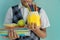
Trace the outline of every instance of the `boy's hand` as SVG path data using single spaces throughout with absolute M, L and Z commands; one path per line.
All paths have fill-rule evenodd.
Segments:
M 27 28 L 31 30 L 35 30 L 40 28 L 34 23 L 31 23 L 31 25 L 29 24 L 27 24 Z
M 7 38 L 11 39 L 9 40 L 15 40 L 13 39 L 19 38 L 19 37 L 16 32 L 12 29 L 11 28 L 8 32 L 8 37 L 4 37 Z
M 19 38 L 19 37 L 16 32 L 12 29 L 8 32 L 8 34 L 10 39 L 14 39 Z

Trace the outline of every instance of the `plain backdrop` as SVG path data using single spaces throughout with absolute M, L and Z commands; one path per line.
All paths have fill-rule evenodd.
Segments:
M 60 23 L 59 25 L 60 21 L 60 0 L 35 0 L 35 2 L 37 5 L 38 6 L 44 8 L 48 16 L 50 23 L 51 26 L 48 28 L 47 29 L 47 37 L 44 39 L 40 39 L 43 40 L 60 40 Z M 3 25 L 6 13 L 9 7 L 13 6 L 14 5 L 19 4 L 20 0 L 0 0 L 0 28 L 1 28 L 5 27 Z M 1 37 L 0 38 L 0 39 L 1 40 L 6 40 Z M 8 40 L 8 39 L 9 38 L 5 39 Z

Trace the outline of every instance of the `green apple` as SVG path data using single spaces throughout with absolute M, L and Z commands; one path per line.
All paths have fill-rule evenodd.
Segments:
M 22 19 L 20 20 L 19 20 L 17 24 L 19 25 L 17 26 L 24 26 L 25 25 L 25 21 Z

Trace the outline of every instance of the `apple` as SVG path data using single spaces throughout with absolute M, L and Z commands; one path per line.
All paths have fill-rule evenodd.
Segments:
M 24 27 L 25 23 L 26 22 L 22 19 L 18 21 L 17 25 L 20 27 Z

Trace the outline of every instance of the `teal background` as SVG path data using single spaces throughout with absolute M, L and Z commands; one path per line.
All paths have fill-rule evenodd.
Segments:
M 48 16 L 50 21 L 50 25 L 52 25 L 48 28 L 47 29 L 47 37 L 44 39 L 40 39 L 43 40 L 60 40 L 60 34 L 59 29 L 60 31 L 60 24 L 59 26 L 60 21 L 59 16 L 60 18 L 60 0 L 36 0 L 34 1 L 38 4 L 37 5 L 45 9 L 46 12 Z M 10 7 L 19 3 L 21 1 L 19 0 L 0 0 L 0 28 L 3 28 L 3 24 L 6 13 L 9 7 Z M 5 40 L 5 39 L 4 39 L 1 37 L 0 36 L 0 40 Z M 8 40 L 7 38 L 6 40 L 7 40 Z

